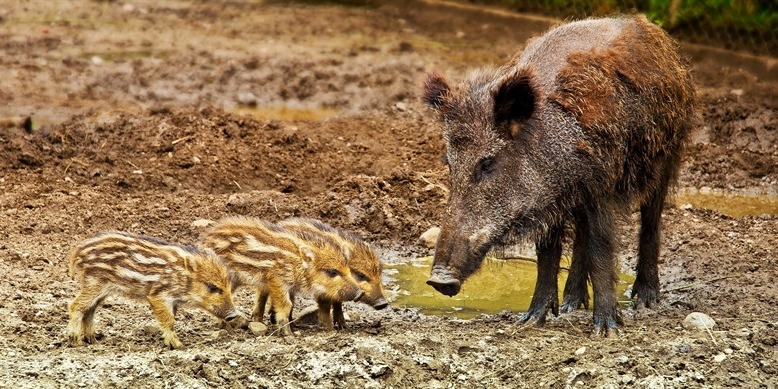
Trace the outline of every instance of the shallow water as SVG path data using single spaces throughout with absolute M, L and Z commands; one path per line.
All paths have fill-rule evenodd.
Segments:
M 330 118 L 339 114 L 340 110 L 325 108 L 298 108 L 282 106 L 276 107 L 263 107 L 241 108 L 232 111 L 236 113 L 250 115 L 258 119 L 263 120 L 273 119 L 283 121 L 318 121 Z
M 407 263 L 387 266 L 388 269 L 393 269 L 391 277 L 399 287 L 393 306 L 419 307 L 422 313 L 434 315 L 445 315 L 468 319 L 483 314 L 495 314 L 505 310 L 516 312 L 526 311 L 530 304 L 535 285 L 537 268 L 536 263 L 525 259 L 512 259 L 504 260 L 493 258 L 487 258 L 479 271 L 464 282 L 460 293 L 452 297 L 445 296 L 426 284 L 430 271 L 432 257 L 422 257 Z M 617 295 L 623 306 L 629 304 L 629 299 L 623 295 L 626 288 L 634 282 L 634 276 L 620 273 L 617 285 Z M 561 270 L 558 278 L 560 302 L 567 277 L 567 270 Z M 563 258 L 562 267 L 569 267 L 569 258 Z
M 675 196 L 676 203 L 679 207 L 690 206 L 693 208 L 701 208 L 714 210 L 726 215 L 737 218 L 745 216 L 757 216 L 765 214 L 772 215 L 778 215 L 778 196 L 773 195 L 753 194 L 734 194 L 721 191 L 705 190 L 691 190 L 687 189 L 679 192 Z

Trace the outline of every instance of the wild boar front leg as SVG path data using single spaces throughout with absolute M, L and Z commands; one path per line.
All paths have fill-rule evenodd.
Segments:
M 325 299 L 317 299 L 318 309 L 317 313 L 319 325 L 325 329 L 330 330 L 334 329 L 332 316 L 331 315 L 332 301 Z
M 332 307 L 332 312 L 333 320 L 335 328 L 342 329 L 346 329 L 346 323 L 341 302 L 333 302 Z
M 183 345 L 177 336 L 174 330 L 174 307 L 160 295 L 152 295 L 146 297 L 151 306 L 152 311 L 160 326 L 165 344 L 172 349 L 177 349 L 182 347 Z
M 562 241 L 564 230 L 564 223 L 551 227 L 548 232 L 547 236 L 537 242 L 536 247 L 538 261 L 537 266 L 537 279 L 534 293 L 528 310 L 520 320 L 521 322 L 530 323 L 541 325 L 546 322 L 546 316 L 549 309 L 554 315 L 558 315 L 558 289 L 557 280 L 562 249 Z

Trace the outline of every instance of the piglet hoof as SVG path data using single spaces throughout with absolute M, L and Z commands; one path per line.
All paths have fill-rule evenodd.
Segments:
M 282 325 L 280 328 L 280 334 L 283 336 L 295 337 L 295 333 L 292 331 L 291 326 L 288 322 L 287 324 Z
M 173 338 L 167 339 L 166 338 L 165 343 L 171 350 L 178 349 L 179 349 L 183 347 L 183 345 L 178 338 L 174 337 Z
M 97 339 L 95 334 L 89 334 L 84 336 L 84 342 L 88 343 L 89 344 L 93 344 L 97 342 Z
M 83 346 L 84 344 L 83 337 L 79 335 L 74 334 L 70 334 L 68 337 L 68 344 L 72 347 L 76 347 Z

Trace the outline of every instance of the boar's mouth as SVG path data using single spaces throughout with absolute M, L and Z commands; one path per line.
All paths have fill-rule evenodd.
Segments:
M 449 296 L 453 296 L 459 293 L 461 286 L 461 282 L 455 278 L 449 276 L 433 273 L 430 277 L 425 283 L 429 285 L 436 289 L 440 293 Z
M 511 229 L 509 224 L 500 232 L 491 236 L 484 234 L 473 242 L 469 239 L 460 239 L 455 242 L 439 244 L 436 248 L 435 258 L 430 277 L 426 283 L 442 294 L 449 296 L 453 296 L 459 293 L 463 282 L 472 274 L 479 269 L 486 255 L 495 244 L 499 245 L 501 240 L 506 236 Z

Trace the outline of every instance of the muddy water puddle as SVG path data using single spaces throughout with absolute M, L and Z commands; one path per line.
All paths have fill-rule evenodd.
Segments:
M 778 215 L 778 195 L 750 194 L 735 194 L 722 191 L 708 190 L 685 189 L 680 191 L 675 195 L 676 206 L 683 207 L 701 208 L 714 210 L 726 215 L 737 218 L 745 216 L 757 216 L 765 214 L 770 215 Z
M 505 259 L 487 258 L 479 271 L 463 283 L 460 293 L 452 297 L 442 295 L 426 284 L 430 271 L 432 257 L 424 257 L 413 260 L 408 263 L 387 266 L 388 273 L 397 287 L 395 299 L 392 305 L 399 307 L 418 307 L 422 313 L 433 315 L 445 315 L 468 319 L 484 314 L 495 314 L 505 310 L 522 313 L 528 309 L 535 286 L 537 271 L 536 263 L 525 259 Z M 625 290 L 634 282 L 634 276 L 620 273 L 617 285 L 617 295 L 623 307 L 629 303 L 628 297 L 624 295 Z M 567 277 L 567 270 L 563 269 L 558 278 L 560 302 Z M 563 258 L 561 266 L 569 268 L 569 258 Z

